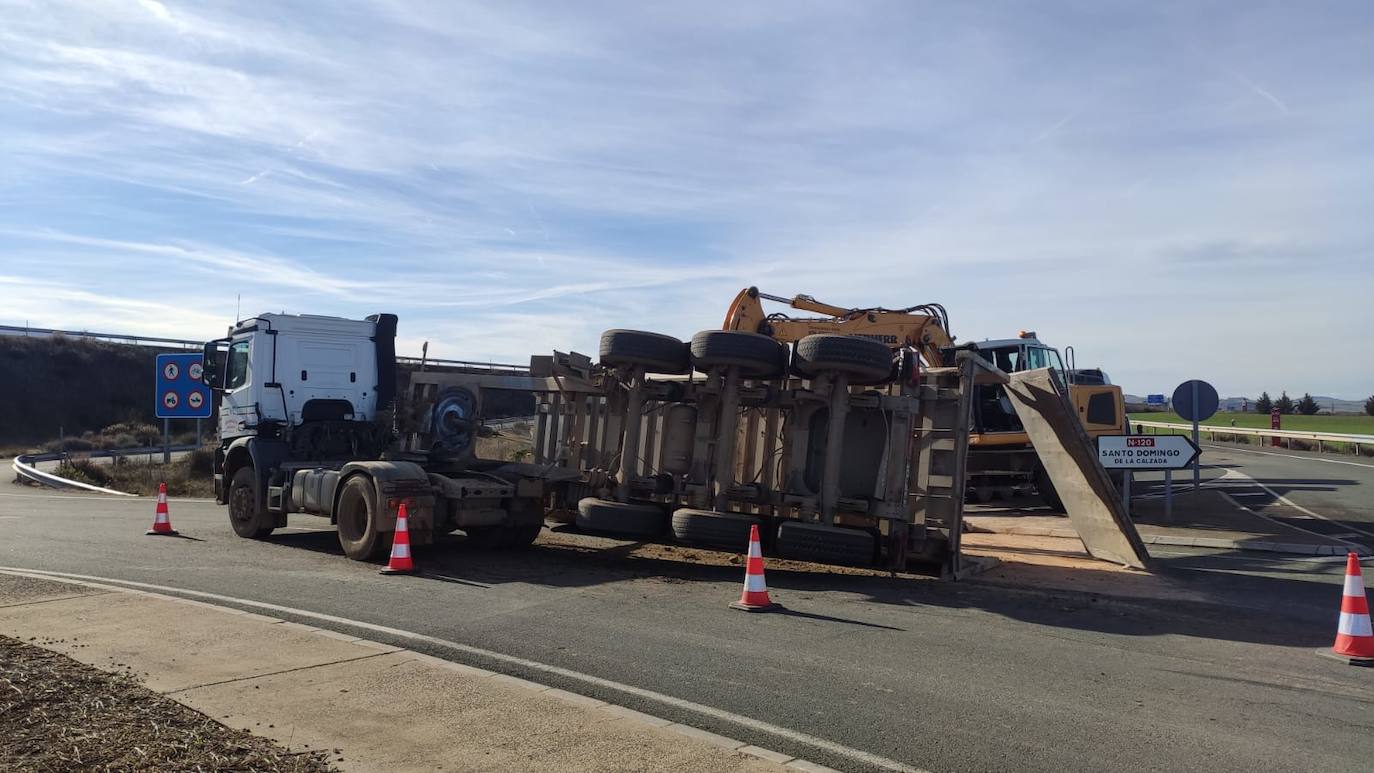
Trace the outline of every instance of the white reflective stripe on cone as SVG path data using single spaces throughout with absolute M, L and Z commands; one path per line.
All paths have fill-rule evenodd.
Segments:
M 745 590 L 748 592 L 766 592 L 767 589 L 763 575 L 746 575 Z
M 758 542 L 751 541 L 749 545 L 747 556 L 751 558 L 762 557 L 761 548 Z
M 395 544 L 393 546 L 392 557 L 397 558 L 410 558 L 410 547 L 406 544 Z
M 1371 620 L 1367 614 L 1356 614 L 1341 612 L 1338 627 L 1338 633 L 1353 636 L 1374 636 L 1374 632 L 1371 628 Z
M 1350 575 L 1346 575 L 1344 585 L 1344 595 L 1351 597 L 1362 597 L 1366 595 L 1365 590 L 1361 576 Z

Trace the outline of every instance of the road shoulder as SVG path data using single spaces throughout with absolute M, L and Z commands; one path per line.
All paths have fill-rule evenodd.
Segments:
M 493 769 L 779 771 L 789 767 L 817 770 L 807 762 L 592 699 L 365 639 L 190 600 L 126 590 L 112 591 L 0 573 L 0 633 L 38 644 L 92 666 L 137 674 L 148 687 L 228 725 L 271 738 L 291 748 L 343 750 L 335 764 L 346 770 L 397 769 L 489 770 Z

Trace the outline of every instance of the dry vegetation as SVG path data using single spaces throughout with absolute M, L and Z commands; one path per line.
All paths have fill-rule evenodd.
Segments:
M 213 495 L 213 446 L 204 446 L 167 465 L 162 464 L 160 453 L 151 457 L 117 457 L 113 459 L 93 459 L 75 455 L 63 461 L 55 474 L 68 479 L 126 492 L 147 495 L 157 494 L 159 483 L 166 483 L 169 495 L 176 497 L 209 497 Z
M 0 770 L 40 773 L 81 770 L 128 771 L 268 771 L 288 773 L 322 773 L 333 770 L 324 751 L 292 752 L 245 731 L 230 729 L 200 713 L 140 686 L 131 675 L 104 672 L 47 650 L 0 635 Z

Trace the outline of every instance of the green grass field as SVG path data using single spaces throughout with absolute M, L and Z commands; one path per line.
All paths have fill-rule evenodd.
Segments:
M 1285 415 L 1282 419 L 1282 429 L 1291 430 L 1356 434 L 1374 434 L 1374 416 L 1362 415 L 1319 415 L 1315 416 Z M 1227 427 L 1234 419 L 1236 427 L 1269 429 L 1270 425 L 1269 415 L 1250 413 L 1218 413 L 1201 424 Z M 1173 413 L 1146 413 L 1131 413 L 1131 421 L 1148 421 L 1183 424 L 1191 424 Z

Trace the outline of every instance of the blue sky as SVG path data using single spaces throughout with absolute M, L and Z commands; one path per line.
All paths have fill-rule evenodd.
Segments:
M 593 351 L 602 328 L 633 327 L 683 335 L 718 325 L 735 290 L 752 284 L 779 296 L 804 292 L 840 305 L 946 304 L 959 339 L 1001 338 L 1026 328 L 1104 368 L 1130 392 L 1167 391 L 1186 377 L 1209 378 L 1226 395 L 1307 391 L 1351 398 L 1373 393 L 1374 203 L 1374 8 L 1367 3 L 788 3 L 466 2 L 235 3 L 117 0 L 0 3 L 0 322 L 198 338 L 221 335 L 241 294 L 244 315 L 268 310 L 355 316 L 386 310 L 401 315 L 401 350 L 454 358 L 516 361 L 551 349 Z

